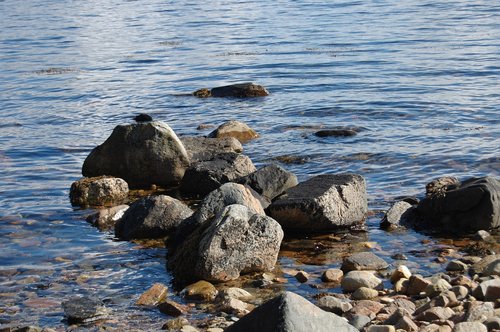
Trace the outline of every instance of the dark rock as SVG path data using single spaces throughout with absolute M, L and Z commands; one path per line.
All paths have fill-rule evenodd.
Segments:
M 277 220 L 285 230 L 314 232 L 330 230 L 341 227 L 347 227 L 363 224 L 367 211 L 367 200 L 365 182 L 362 176 L 354 174 L 339 174 L 335 175 L 322 175 L 316 176 L 286 191 L 286 193 L 271 204 L 268 209 L 270 216 Z
M 70 324 L 75 323 L 86 323 L 106 318 L 108 311 L 100 300 L 92 298 L 84 297 L 75 297 L 65 301 L 61 303 L 64 311 L 65 316 Z
M 390 257 L 395 260 L 408 260 L 408 257 L 406 255 L 399 253 L 395 254 Z
M 72 205 L 85 207 L 90 206 L 110 206 L 120 204 L 127 199 L 129 191 L 128 184 L 123 179 L 106 176 L 97 176 L 99 177 L 84 178 L 72 183 L 70 191 L 70 200 Z
M 181 183 L 181 191 L 186 194 L 197 195 L 203 196 L 218 188 L 223 184 L 228 182 L 232 182 L 255 171 L 255 167 L 252 162 L 247 156 L 235 153 L 224 153 L 214 156 L 212 159 L 195 164 L 188 168 Z
M 371 252 L 359 252 L 361 253 L 356 253 L 344 259 L 341 268 L 344 272 L 347 272 L 355 270 L 380 270 L 388 268 L 388 263 L 382 259 Z
M 357 135 L 357 131 L 356 131 L 352 129 L 345 128 L 343 129 L 332 129 L 320 130 L 314 133 L 315 136 L 320 137 L 346 137 L 353 136 Z
M 166 300 L 158 305 L 158 310 L 164 314 L 176 317 L 183 315 L 184 315 L 189 311 L 189 307 L 185 305 L 183 305 L 171 300 Z
M 238 180 L 237 182 L 250 186 L 254 190 L 268 200 L 271 201 L 275 198 L 289 189 L 297 185 L 298 183 L 297 177 L 292 173 L 277 165 L 272 164 L 261 168 L 254 172 Z
M 177 248 L 169 261 L 169 265 L 172 269 L 176 278 L 185 281 L 196 279 L 204 279 L 210 281 L 224 281 L 236 279 L 243 273 L 266 271 L 274 268 L 283 236 L 283 232 L 279 224 L 271 218 L 266 216 L 255 214 L 243 205 L 234 204 L 227 207 L 211 222 L 203 224 L 197 228 Z
M 189 159 L 183 145 L 174 132 L 167 124 L 160 122 L 146 122 L 127 125 L 120 125 L 116 127 L 110 137 L 101 145 L 93 149 L 89 156 L 85 160 L 82 170 L 83 175 L 88 177 L 104 175 L 110 175 L 124 179 L 132 188 L 149 188 L 152 184 L 166 186 L 179 183 L 183 176 L 185 171 L 189 164 Z
M 125 212 L 129 207 L 128 205 L 120 205 L 113 207 L 104 209 L 100 209 L 99 211 L 87 217 L 85 220 L 102 231 L 112 229 L 114 228 L 116 223 L 122 218 Z
M 122 218 L 115 224 L 115 233 L 117 237 L 128 240 L 132 239 L 151 238 L 160 238 L 165 236 L 172 231 L 185 219 L 192 215 L 193 211 L 186 205 L 177 199 L 164 195 L 151 196 L 140 199 L 134 202 L 124 214 Z
M 233 137 L 237 139 L 242 143 L 247 142 L 260 136 L 252 129 L 249 126 L 242 122 L 234 120 L 231 120 L 224 123 L 217 128 L 208 135 L 209 138 L 218 138 Z
M 252 332 L 256 331 L 263 332 L 287 332 L 318 331 L 316 332 L 329 331 L 343 332 L 346 331 L 354 332 L 358 330 L 333 313 L 327 313 L 314 305 L 299 295 L 289 292 L 285 292 L 258 307 L 225 330 L 227 332 L 231 332 L 235 331 L 242 332 Z
M 459 233 L 474 232 L 480 230 L 488 230 L 500 227 L 500 181 L 492 177 L 484 177 L 482 178 L 473 178 L 463 182 L 460 187 L 451 189 L 446 186 L 435 194 L 430 195 L 421 201 L 417 207 L 417 211 L 421 220 L 414 226 L 419 229 L 432 229 L 448 233 Z
M 231 85 L 213 88 L 211 90 L 205 89 L 201 89 L 194 92 L 193 95 L 203 98 L 210 97 L 234 97 L 238 98 L 267 96 L 269 93 L 263 86 L 257 85 L 253 83 L 243 83 L 239 84 L 233 84 Z
M 369 317 L 365 315 L 354 315 L 349 322 L 352 326 L 359 330 L 361 330 L 371 321 L 370 317 Z
M 148 122 L 153 121 L 153 119 L 150 115 L 143 113 L 140 114 L 134 117 L 134 120 L 137 122 Z
M 188 154 L 191 164 L 195 164 L 199 162 L 213 159 L 217 154 L 229 152 L 240 153 L 244 150 L 241 144 L 235 137 L 216 138 L 212 138 L 193 136 L 181 137 L 180 138 Z
M 386 230 L 393 230 L 406 223 L 414 219 L 414 207 L 410 204 L 404 201 L 399 201 L 392 205 L 391 207 L 386 213 L 383 218 L 380 224 L 380 228 Z

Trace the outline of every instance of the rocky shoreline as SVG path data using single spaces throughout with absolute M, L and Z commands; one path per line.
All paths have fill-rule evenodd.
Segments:
M 101 230 L 111 230 L 121 240 L 161 240 L 168 248 L 167 268 L 174 274 L 173 291 L 163 284 L 155 284 L 137 299 L 136 305 L 159 311 L 170 317 L 163 328 L 167 330 L 194 331 L 394 331 L 500 331 L 500 257 L 498 253 L 498 229 L 500 225 L 500 180 L 489 177 L 460 180 L 447 176 L 428 183 L 424 198 L 409 197 L 396 201 L 380 220 L 380 229 L 394 233 L 404 228 L 461 238 L 473 237 L 476 251 L 470 255 L 449 252 L 437 255 L 436 260 L 446 264 L 445 270 L 435 275 L 418 275 L 404 264 L 405 259 L 396 253 L 398 265 L 392 265 L 370 251 L 346 254 L 339 268 L 322 269 L 320 265 L 313 271 L 274 271 L 278 255 L 284 251 L 282 238 L 296 234 L 332 236 L 344 234 L 337 242 L 346 243 L 345 238 L 366 229 L 365 221 L 369 213 L 365 180 L 360 174 L 319 174 L 299 183 L 295 174 L 273 163 L 257 169 L 243 151 L 242 144 L 258 137 L 258 133 L 239 121 L 228 121 L 205 137 L 178 137 L 167 124 L 142 116 L 135 124 L 117 126 L 107 140 L 92 151 L 83 164 L 82 173 L 85 177 L 71 185 L 70 200 L 74 206 L 100 209 L 86 219 Z M 104 320 L 113 313 L 98 299 L 77 296 L 62 303 L 68 324 L 89 324 Z M 199 97 L 257 97 L 266 95 L 259 85 L 244 85 L 198 90 L 194 94 Z M 309 300 L 282 287 L 287 281 L 283 274 L 311 287 L 325 290 Z M 194 306 L 211 315 L 207 320 L 189 319 Z M 173 300 L 171 294 L 180 295 L 184 303 Z M 318 137 L 338 134 L 321 132 Z M 339 288 L 343 293 L 327 291 Z M 250 94 L 243 93 L 246 86 Z

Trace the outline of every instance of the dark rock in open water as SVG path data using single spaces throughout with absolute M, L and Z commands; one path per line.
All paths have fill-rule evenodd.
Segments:
M 165 236 L 172 231 L 185 219 L 192 215 L 193 211 L 186 205 L 177 199 L 164 195 L 160 195 L 142 198 L 134 202 L 124 214 L 122 218 L 115 224 L 115 235 L 124 240 L 147 238 L 160 238 Z
M 70 200 L 72 205 L 85 207 L 88 206 L 110 206 L 119 204 L 127 199 L 129 191 L 128 184 L 123 179 L 106 176 L 100 176 L 98 177 L 84 178 L 72 183 L 70 191 Z
M 429 195 L 418 204 L 417 209 L 420 219 L 415 228 L 434 229 L 442 232 L 451 233 L 461 233 L 495 229 L 500 227 L 500 181 L 492 177 L 484 177 L 482 178 L 472 178 L 464 182 L 458 187 L 455 186 L 451 189 L 447 187 L 435 194 Z
M 323 130 L 320 130 L 314 133 L 315 136 L 320 137 L 345 137 L 354 136 L 358 133 L 355 130 L 351 129 L 327 129 Z
M 252 83 L 243 83 L 239 84 L 235 84 L 213 88 L 210 90 L 206 89 L 202 89 L 198 90 L 193 93 L 194 96 L 202 98 L 211 97 L 234 97 L 238 98 L 255 97 L 267 96 L 269 93 L 263 86 Z
M 364 178 L 358 174 L 319 175 L 290 189 L 282 196 L 271 204 L 268 209 L 269 215 L 280 223 L 285 230 L 306 231 L 312 232 L 329 230 L 341 227 L 349 227 L 363 223 L 368 209 L 366 189 Z
M 342 318 L 334 314 L 322 310 L 301 296 L 291 292 L 285 292 L 258 307 L 225 330 L 227 332 L 298 332 L 310 331 L 321 332 L 354 332 L 358 330 L 349 324 Z
M 82 172 L 84 176 L 112 175 L 124 179 L 132 188 L 145 187 L 149 188 L 152 184 L 166 186 L 179 183 L 183 176 L 186 169 L 189 165 L 189 159 L 186 151 L 182 143 L 174 132 L 167 124 L 160 122 L 145 122 L 133 124 L 117 126 L 107 140 L 98 147 L 94 148 L 83 164 Z

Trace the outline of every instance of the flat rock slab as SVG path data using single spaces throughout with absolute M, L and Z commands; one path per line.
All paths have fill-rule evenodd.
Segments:
M 84 162 L 82 170 L 83 175 L 87 177 L 110 175 L 124 179 L 131 188 L 149 188 L 152 184 L 164 186 L 176 185 L 180 182 L 189 164 L 189 158 L 183 145 L 173 130 L 166 124 L 162 122 L 144 122 L 117 126 L 109 137 L 104 143 L 93 149 Z
M 260 97 L 269 95 L 269 93 L 263 86 L 252 83 L 241 83 L 239 84 L 235 84 L 213 88 L 211 90 L 207 89 L 202 89 L 198 90 L 193 93 L 194 96 L 202 98 L 213 97 L 232 97 L 239 98 L 256 97 Z
M 304 298 L 291 292 L 285 292 L 258 307 L 225 330 L 227 332 L 231 332 L 235 331 L 242 332 L 300 332 L 307 331 L 328 332 L 332 331 L 341 332 L 354 332 L 358 330 L 349 324 L 342 318 L 334 314 L 322 310 Z
M 108 310 L 100 300 L 94 298 L 84 297 L 75 297 L 65 301 L 61 303 L 64 311 L 65 316 L 70 324 L 75 323 L 86 323 L 106 318 L 108 314 Z
M 381 258 L 370 252 L 361 252 L 352 255 L 346 258 L 343 262 L 341 268 L 345 272 L 356 270 L 380 270 L 388 268 L 388 263 Z
M 269 215 L 280 223 L 285 230 L 314 232 L 331 230 L 336 228 L 352 226 L 363 223 L 368 209 L 366 189 L 364 178 L 358 174 L 322 175 L 316 176 L 290 189 L 282 196 L 271 204 L 268 209 Z
M 277 165 L 272 164 L 261 168 L 254 172 L 238 180 L 238 182 L 249 186 L 269 201 L 271 201 L 275 198 L 289 189 L 297 185 L 298 181 L 296 175 Z
M 188 154 L 191 164 L 212 159 L 213 159 L 215 155 L 228 152 L 239 153 L 243 152 L 243 148 L 241 144 L 237 139 L 233 137 L 215 138 L 211 138 L 199 136 L 185 136 L 180 138 Z
M 204 196 L 216 189 L 225 183 L 234 181 L 257 170 L 251 160 L 245 155 L 234 153 L 223 153 L 215 156 L 209 160 L 197 163 L 188 168 L 181 183 L 181 190 L 184 194 Z
M 127 199 L 129 192 L 129 188 L 127 182 L 122 179 L 106 176 L 100 176 L 96 177 L 84 178 L 72 183 L 70 190 L 70 200 L 72 205 L 85 207 L 90 206 L 111 206 L 120 204 Z

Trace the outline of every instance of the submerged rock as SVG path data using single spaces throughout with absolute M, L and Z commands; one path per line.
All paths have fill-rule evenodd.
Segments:
M 103 209 L 101 209 L 97 212 L 87 217 L 85 220 L 102 231 L 112 229 L 114 228 L 116 223 L 122 218 L 125 212 L 129 207 L 128 205 L 119 205 L 114 207 Z
M 192 136 L 180 138 L 188 154 L 191 164 L 194 164 L 198 162 L 210 160 L 214 158 L 217 154 L 229 152 L 240 153 L 244 150 L 241 144 L 235 137 L 212 138 Z
M 328 129 L 320 130 L 314 133 L 315 136 L 320 137 L 348 137 L 357 135 L 357 131 L 352 129 L 347 128 L 343 128 L 341 129 Z
M 417 211 L 421 220 L 415 227 L 419 228 L 432 229 L 448 233 L 456 233 L 475 232 L 479 230 L 486 230 L 495 229 L 500 227 L 500 181 L 492 177 L 484 177 L 482 178 L 473 178 L 463 182 L 459 187 L 455 186 L 443 186 L 440 190 L 432 189 L 437 192 L 429 195 L 418 204 Z
M 234 97 L 238 98 L 267 96 L 269 93 L 263 86 L 252 83 L 243 83 L 239 84 L 235 84 L 213 88 L 210 90 L 205 88 L 198 90 L 193 93 L 194 96 L 202 98 L 213 97 Z
M 222 138 L 233 137 L 237 139 L 242 143 L 248 142 L 249 141 L 260 136 L 252 129 L 249 126 L 242 122 L 234 120 L 231 120 L 224 123 L 217 128 L 208 135 L 209 138 Z
M 89 156 L 85 160 L 82 170 L 84 176 L 112 175 L 123 179 L 133 188 L 150 187 L 152 184 L 166 186 L 179 183 L 183 176 L 185 171 L 189 164 L 189 160 L 186 150 L 174 131 L 166 124 L 162 122 L 142 122 L 128 125 L 120 125 L 115 128 L 109 138 L 101 145 L 93 149 Z
M 356 270 L 380 270 L 388 268 L 388 263 L 379 257 L 374 254 L 370 252 L 359 252 L 361 253 L 356 253 L 346 258 L 343 262 L 341 268 L 345 272 Z
M 127 199 L 129 191 L 128 184 L 123 179 L 106 176 L 99 176 L 97 177 L 84 178 L 72 183 L 70 191 L 70 200 L 72 205 L 85 207 L 88 206 L 110 206 L 120 204 Z
M 82 297 L 75 297 L 65 301 L 61 303 L 64 311 L 65 316 L 70 324 L 77 323 L 87 323 L 98 320 L 106 318 L 108 314 L 108 310 L 100 300 L 94 298 Z
M 186 205 L 177 199 L 164 195 L 158 195 L 156 196 L 151 196 L 140 199 L 130 205 L 129 209 L 125 212 L 122 218 L 115 224 L 115 233 L 117 237 L 125 240 L 146 238 L 160 238 L 165 236 L 172 231 L 185 219 L 192 215 L 193 211 Z
M 314 331 L 320 332 L 324 331 L 349 332 L 354 332 L 358 330 L 350 325 L 342 318 L 332 313 L 325 312 L 304 298 L 291 292 L 285 292 L 272 299 L 258 307 L 225 330 L 227 332 L 252 332 L 256 331 L 263 332 L 291 332 Z
M 249 186 L 270 202 L 275 198 L 289 189 L 297 185 L 298 181 L 296 175 L 288 171 L 277 165 L 273 164 L 261 168 L 254 172 L 238 180 L 238 182 Z
M 367 196 L 364 178 L 355 174 L 339 174 L 335 175 L 319 175 L 290 189 L 282 196 L 271 204 L 268 209 L 270 216 L 277 220 L 285 230 L 302 231 L 312 232 L 329 230 L 341 227 L 347 227 L 363 223 L 368 209 L 367 204 Z
M 271 218 L 263 215 L 255 214 L 243 205 L 234 204 L 227 207 L 211 221 L 200 226 L 187 237 L 185 241 L 178 246 L 169 261 L 169 267 L 173 270 L 175 277 L 185 282 L 195 279 L 202 279 L 210 281 L 224 281 L 236 279 L 243 273 L 266 271 L 271 270 L 275 265 L 283 236 L 283 232 L 279 224 Z
M 234 153 L 224 153 L 214 156 L 212 159 L 197 163 L 188 168 L 181 183 L 181 191 L 186 194 L 197 195 L 203 196 L 218 188 L 224 183 L 231 182 L 241 177 L 248 175 L 256 170 L 251 160 L 245 155 Z

